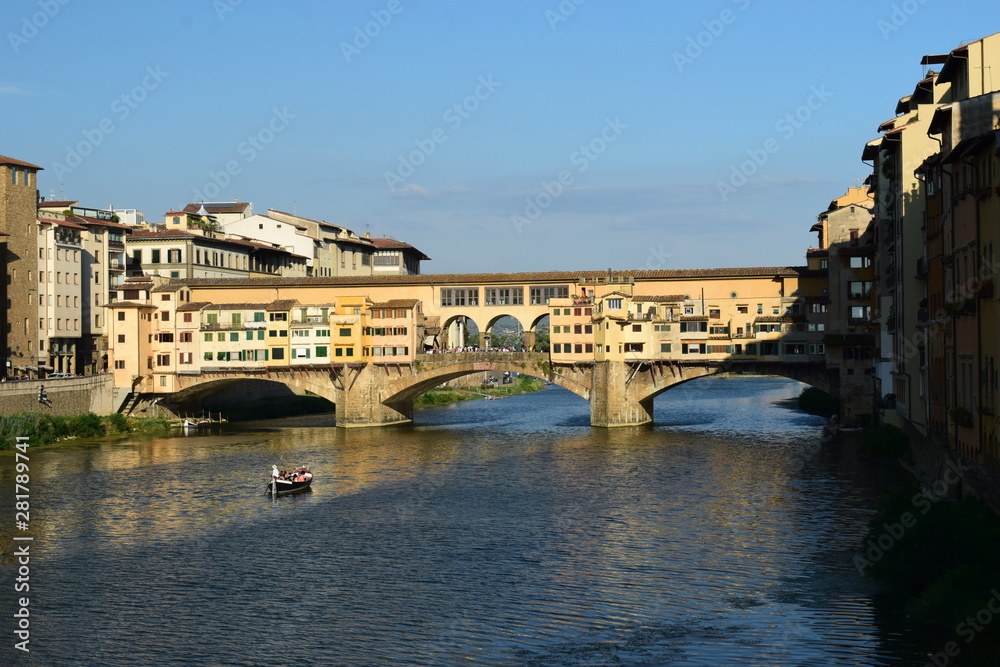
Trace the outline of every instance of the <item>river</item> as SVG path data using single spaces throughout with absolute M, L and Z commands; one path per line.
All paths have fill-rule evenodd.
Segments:
M 332 429 L 329 415 L 212 428 L 205 431 L 31 450 L 31 653 L 15 655 L 18 665 L 713 665 L 921 665 L 911 638 L 879 615 L 875 583 L 857 573 L 851 563 L 885 480 L 861 465 L 842 442 L 823 442 L 820 419 L 797 412 L 793 404 L 803 385 L 778 378 L 702 378 L 657 397 L 655 427 L 591 429 L 587 403 L 558 387 L 497 401 L 475 401 L 418 411 L 415 425 L 359 430 Z M 313 492 L 273 500 L 262 494 L 271 464 L 286 468 L 308 463 L 316 474 Z M 0 485 L 13 488 L 12 466 L 5 457 Z M 10 599 L 12 568 L 6 567 L 3 600 Z M 6 632 L 2 651 L 14 653 Z

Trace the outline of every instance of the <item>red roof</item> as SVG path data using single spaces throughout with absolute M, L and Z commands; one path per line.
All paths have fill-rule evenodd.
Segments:
M 530 272 L 514 273 L 436 274 L 405 275 L 401 274 L 324 277 L 195 278 L 177 279 L 179 283 L 192 286 L 290 286 L 409 284 L 437 285 L 442 284 L 477 284 L 482 283 L 513 284 L 537 281 L 563 281 L 576 284 L 581 278 L 598 279 L 616 277 L 624 277 L 644 281 L 680 279 L 724 279 L 736 277 L 791 277 L 805 275 L 822 275 L 803 266 L 786 266 L 782 267 L 744 267 L 697 269 L 671 269 L 627 271 L 623 270 Z
M 139 241 L 151 239 L 202 239 L 206 242 L 211 243 L 236 245 L 269 250 L 286 254 L 293 255 L 295 254 L 276 246 L 245 240 L 240 240 L 229 238 L 213 238 L 181 230 L 171 230 L 132 230 L 131 241 Z
M 183 212 L 186 213 L 197 214 L 203 205 L 205 209 L 209 214 L 229 213 L 243 213 L 250 204 L 247 202 L 236 202 L 230 203 L 214 202 L 212 203 L 191 203 L 184 207 Z
M 385 237 L 381 238 L 374 238 L 371 241 L 375 248 L 385 250 L 397 249 L 404 250 L 411 250 L 420 255 L 420 259 L 429 260 L 430 258 L 410 244 Z
M 43 167 L 38 166 L 30 163 L 5 156 L 0 155 L 0 164 L 24 167 L 39 170 L 43 170 Z
M 55 200 L 47 201 L 43 200 L 38 203 L 38 208 L 61 209 L 68 209 L 78 204 L 78 200 Z
M 64 227 L 85 230 L 88 229 L 81 225 L 70 222 L 62 219 L 49 218 L 39 215 L 38 220 L 42 222 L 46 222 Z
M 121 229 L 132 232 L 133 228 L 128 225 L 98 219 L 85 216 L 80 216 L 74 215 L 71 220 L 78 221 L 83 221 L 83 224 L 92 224 L 115 228 Z

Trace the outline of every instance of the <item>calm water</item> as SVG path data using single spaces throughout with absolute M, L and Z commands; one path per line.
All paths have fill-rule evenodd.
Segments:
M 555 386 L 533 395 L 418 411 L 416 426 L 350 431 L 330 428 L 328 418 L 314 417 L 210 432 L 32 452 L 32 653 L 16 664 L 47 665 L 818 665 L 921 664 L 907 640 L 879 620 L 872 583 L 854 572 L 851 561 L 882 483 L 857 467 L 841 445 L 822 442 L 819 421 L 788 406 L 803 386 L 774 378 L 698 379 L 657 398 L 657 426 L 647 429 L 591 429 L 588 404 Z M 272 463 L 285 467 L 308 463 L 317 474 L 313 493 L 272 500 L 262 493 Z M 5 461 L 0 485 L 12 487 L 10 464 Z M 11 568 L 5 568 L 4 601 L 9 598 Z M 10 651 L 9 631 L 4 633 L 2 652 Z

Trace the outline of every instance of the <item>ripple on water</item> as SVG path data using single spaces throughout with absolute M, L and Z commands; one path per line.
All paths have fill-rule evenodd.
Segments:
M 46 640 L 37 657 L 45 663 L 118 665 L 163 664 L 174 658 L 193 664 L 280 664 L 291 655 L 303 664 L 412 665 L 471 663 L 534 665 L 869 665 L 902 664 L 917 655 L 903 632 L 880 625 L 868 584 L 851 569 L 852 550 L 863 534 L 876 492 L 820 443 L 815 421 L 787 407 L 802 386 L 766 377 L 688 382 L 657 399 L 655 427 L 639 429 L 590 429 L 588 404 L 559 388 L 511 399 L 420 411 L 417 425 L 361 431 L 329 428 L 328 422 L 258 425 L 203 437 L 173 437 L 39 452 L 32 462 L 39 515 L 37 633 Z M 318 477 L 313 493 L 273 500 L 263 497 L 263 477 L 274 463 L 288 467 L 307 461 Z

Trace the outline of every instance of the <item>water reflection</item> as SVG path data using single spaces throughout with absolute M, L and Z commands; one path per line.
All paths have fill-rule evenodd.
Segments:
M 905 664 L 916 654 L 906 643 L 876 624 L 869 584 L 854 573 L 849 559 L 869 517 L 878 488 L 846 468 L 844 453 L 821 444 L 817 420 L 789 411 L 786 404 L 802 387 L 769 378 L 693 381 L 657 399 L 656 426 L 636 429 L 590 429 L 588 404 L 558 388 L 501 401 L 476 402 L 419 412 L 417 425 L 369 430 L 333 430 L 328 416 L 252 425 L 195 436 L 158 437 L 37 452 L 33 457 L 33 504 L 45 518 L 37 522 L 39 664 L 163 664 L 183 646 L 188 664 L 281 664 L 291 654 L 302 664 L 511 664 L 866 665 Z M 272 463 L 284 469 L 307 463 L 315 473 L 314 492 L 275 500 L 264 496 L 264 482 Z

